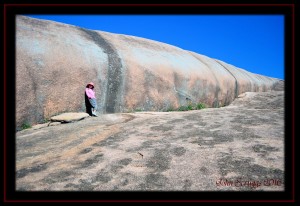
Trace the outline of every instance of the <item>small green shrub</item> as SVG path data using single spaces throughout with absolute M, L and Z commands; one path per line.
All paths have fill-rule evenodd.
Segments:
M 174 111 L 176 110 L 172 107 L 169 108 L 165 111 L 169 112 Z
M 31 125 L 28 123 L 23 123 L 21 127 L 23 131 L 25 129 L 31 128 Z
M 46 118 L 44 119 L 40 122 L 42 124 L 47 123 L 51 120 Z
M 207 107 L 206 106 L 204 103 L 198 103 L 196 106 L 197 110 L 203 109 Z
M 194 110 L 193 106 L 191 105 L 193 104 L 189 104 L 187 107 L 187 110 Z
M 180 106 L 178 109 L 178 111 L 188 111 L 188 107 L 186 106 Z

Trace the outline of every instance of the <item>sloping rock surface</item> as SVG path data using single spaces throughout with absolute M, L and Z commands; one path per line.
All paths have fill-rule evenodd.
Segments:
M 174 108 L 191 103 L 204 103 L 211 107 L 216 107 L 228 105 L 240 94 L 246 92 L 256 92 L 272 90 L 279 79 L 273 78 L 251 73 L 245 70 L 212 58 L 163 43 L 133 36 L 116 34 L 100 31 L 89 30 L 75 26 L 17 15 L 16 20 L 16 122 L 18 127 L 25 122 L 33 124 L 43 121 L 58 113 L 71 112 L 85 112 L 84 97 L 84 90 L 87 83 L 94 81 L 99 113 L 108 113 L 125 112 L 137 110 L 146 111 L 166 111 L 170 108 Z
M 81 121 L 42 128 L 38 130 L 30 129 L 17 132 L 16 137 L 16 191 L 23 191 L 284 191 L 285 184 L 284 179 L 284 93 L 279 90 L 269 92 L 248 92 L 238 98 L 229 106 L 220 108 L 210 108 L 201 110 L 184 112 L 147 112 L 112 114 L 107 114 L 96 117 L 89 117 Z M 113 198 L 119 198 L 117 192 Z

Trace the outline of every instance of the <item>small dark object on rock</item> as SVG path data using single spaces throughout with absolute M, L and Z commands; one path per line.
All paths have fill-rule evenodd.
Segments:
M 143 153 L 142 155 L 139 151 L 138 154 L 142 156 L 143 159 Z

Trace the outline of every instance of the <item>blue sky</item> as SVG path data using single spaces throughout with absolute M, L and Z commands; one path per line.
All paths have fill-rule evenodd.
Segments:
M 34 18 L 51 20 L 68 24 L 74 25 L 88 29 L 135 36 L 149 39 L 169 44 L 213 58 L 218 59 L 250 72 L 281 79 L 284 79 L 284 15 L 26 15 Z

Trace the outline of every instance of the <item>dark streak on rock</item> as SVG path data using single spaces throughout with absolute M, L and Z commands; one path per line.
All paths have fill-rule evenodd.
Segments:
M 163 149 L 156 149 L 153 157 L 152 157 L 147 161 L 146 165 L 147 167 L 152 169 L 156 172 L 162 172 L 168 169 L 169 169 L 171 159 L 172 159 L 169 155 L 167 150 Z
M 111 182 L 111 176 L 109 175 L 110 174 L 101 170 L 100 173 L 98 173 L 96 177 L 95 177 L 93 181 L 100 182 L 98 181 L 105 183 L 109 182 L 110 180 Z
M 262 145 L 259 144 L 255 145 L 251 148 L 255 151 L 254 152 L 258 153 L 262 156 L 265 157 L 269 152 L 278 151 L 279 151 L 279 149 L 274 147 L 263 145 Z
M 214 94 L 215 98 L 213 102 L 213 105 L 212 106 L 216 108 L 219 107 L 219 92 L 221 91 L 220 86 L 220 84 L 217 78 L 215 73 L 211 70 L 210 70 L 212 74 L 215 79 L 216 83 L 216 89 Z M 209 66 L 205 61 L 203 61 L 197 56 L 192 53 L 191 53 L 194 57 L 202 63 L 206 65 L 209 69 L 210 68 L 210 64 Z
M 91 158 L 84 161 L 81 165 L 82 168 L 88 167 L 89 166 L 102 160 L 103 158 L 103 154 L 99 154 Z
M 147 174 L 145 178 L 145 183 L 140 184 L 139 187 L 142 190 L 150 190 L 148 189 L 155 190 L 159 190 L 163 188 L 166 184 L 168 181 L 168 179 L 163 175 L 159 173 L 150 173 L 152 174 Z
M 166 126 L 160 125 L 158 126 L 152 126 L 150 129 L 154 131 L 165 131 L 163 132 L 171 130 L 175 127 L 173 126 Z
M 192 185 L 192 181 L 187 179 L 184 181 L 184 185 L 183 188 L 184 190 L 188 190 Z
M 225 70 L 226 70 L 234 77 L 235 81 L 235 98 L 237 98 L 239 94 L 239 87 L 238 82 L 236 78 L 230 70 L 229 72 L 229 68 L 228 70 L 224 65 L 223 67 L 223 63 L 222 65 L 218 60 L 215 60 L 215 62 L 222 66 Z
M 253 164 L 251 159 L 250 158 L 246 158 L 236 157 L 231 154 L 225 153 L 223 153 L 221 158 L 218 159 L 218 163 L 220 172 L 222 176 L 226 176 L 229 172 L 233 172 L 240 175 L 245 179 L 250 179 L 255 180 L 254 176 L 260 177 L 259 178 L 259 180 L 270 178 L 283 180 L 284 178 L 284 173 L 282 170 L 278 169 L 267 168 L 257 164 Z
M 133 160 L 130 158 L 126 158 L 121 160 L 118 162 L 118 163 L 122 165 L 127 165 Z
M 94 149 L 90 148 L 85 148 L 87 149 L 83 149 L 79 154 L 84 154 L 88 153 Z
M 72 177 L 69 177 L 74 174 L 73 172 L 69 171 L 59 171 L 61 172 L 52 173 L 46 176 L 43 180 L 43 182 L 50 184 L 56 183 L 59 182 L 63 182 L 68 180 Z
M 118 54 L 117 51 L 112 44 L 111 44 L 107 41 L 98 33 L 94 31 L 81 28 L 77 28 L 81 31 L 85 33 L 84 34 L 97 45 L 104 50 L 104 53 L 106 53 L 108 57 L 108 72 L 107 81 L 108 79 L 107 86 L 105 104 L 105 108 L 107 113 L 113 113 L 120 112 L 121 99 L 121 95 L 123 84 L 123 75 L 121 59 Z
M 207 168 L 203 166 L 199 169 L 202 174 L 207 175 L 209 174 L 209 172 Z
M 171 150 L 171 154 L 174 154 L 176 156 L 181 156 L 185 154 L 186 150 L 184 147 L 177 147 L 172 149 Z
M 47 163 L 43 164 L 40 164 L 36 166 L 28 168 L 21 169 L 16 172 L 16 178 L 21 178 L 31 173 L 39 172 L 44 170 L 47 169 Z

